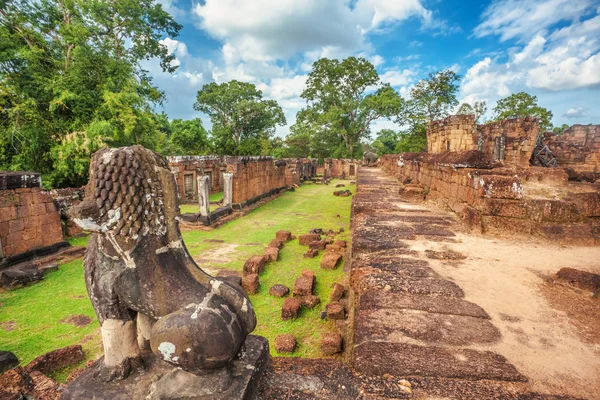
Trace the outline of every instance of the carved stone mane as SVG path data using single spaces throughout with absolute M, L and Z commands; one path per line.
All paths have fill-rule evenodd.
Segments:
M 105 353 L 104 363 L 111 371 L 111 378 L 125 376 L 144 351 L 152 350 L 161 359 L 190 372 L 197 372 L 224 367 L 235 357 L 247 336 L 256 326 L 255 314 L 249 301 L 240 288 L 206 274 L 195 263 L 183 243 L 178 224 L 178 205 L 176 184 L 165 158 L 139 145 L 115 149 L 103 149 L 93 155 L 90 168 L 90 177 L 84 201 L 71 211 L 74 219 L 82 228 L 92 232 L 84 261 L 86 284 L 90 298 L 100 321 Z

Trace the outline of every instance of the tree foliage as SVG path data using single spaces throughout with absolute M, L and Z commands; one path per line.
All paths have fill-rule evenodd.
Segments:
M 306 88 L 301 95 L 309 105 L 298 113 L 296 123 L 292 128 L 295 137 L 310 136 L 315 155 L 331 157 L 360 157 L 361 150 L 360 141 L 370 137 L 370 123 L 380 118 L 390 118 L 398 114 L 403 105 L 403 100 L 390 85 L 382 83 L 374 66 L 363 58 L 350 57 L 342 61 L 324 58 L 315 62 L 307 80 Z
M 90 153 L 98 145 L 118 146 L 138 143 L 157 150 L 167 139 L 157 131 L 158 126 L 153 106 L 162 102 L 164 95 L 152 85 L 151 79 L 139 65 L 141 61 L 156 57 L 165 71 L 174 72 L 173 57 L 159 40 L 166 35 L 176 36 L 181 27 L 155 0 L 124 0 L 114 1 L 92 0 L 14 0 L 2 2 L 0 9 L 0 169 L 19 169 L 40 171 L 45 175 L 44 181 L 54 185 L 75 185 L 84 180 Z
M 452 108 L 459 104 L 456 96 L 458 89 L 458 83 L 461 77 L 453 71 L 449 69 L 429 74 L 428 78 L 420 81 L 410 90 L 410 110 L 405 117 L 419 124 L 424 123 L 428 124 L 434 121 L 448 116 Z
M 234 80 L 220 84 L 212 83 L 203 86 L 197 94 L 197 102 L 193 105 L 195 109 L 210 116 L 213 127 L 212 134 L 214 138 L 216 147 L 223 154 L 238 154 L 257 155 L 261 153 L 261 140 L 269 139 L 273 136 L 276 126 L 282 126 L 286 124 L 286 120 L 283 111 L 276 101 L 263 99 L 262 92 L 253 84 Z
M 383 129 L 378 132 L 375 141 L 371 143 L 372 149 L 380 156 L 387 154 L 393 154 L 399 137 L 398 133 L 391 129 Z
M 468 103 L 462 103 L 459 108 L 457 112 L 458 115 L 475 115 L 475 123 L 479 123 L 481 118 L 487 111 L 487 103 L 484 101 L 476 101 L 473 106 Z
M 553 115 L 551 111 L 537 104 L 537 97 L 524 92 L 519 92 L 499 100 L 493 110 L 495 114 L 494 120 L 497 121 L 514 118 L 521 118 L 530 116 L 538 118 L 542 132 L 553 129 L 551 121 Z

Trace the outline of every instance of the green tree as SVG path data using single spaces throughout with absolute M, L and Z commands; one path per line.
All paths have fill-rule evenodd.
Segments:
M 399 115 L 400 122 L 406 122 L 406 118 L 412 120 L 413 125 L 423 123 L 428 124 L 434 121 L 448 116 L 452 108 L 459 104 L 456 96 L 458 89 L 458 83 L 461 77 L 453 71 L 449 69 L 429 74 L 428 78 L 420 81 L 410 90 L 410 106 L 407 113 Z
M 537 104 L 537 97 L 524 92 L 520 92 L 499 100 L 493 110 L 495 114 L 494 120 L 497 121 L 507 119 L 528 117 L 529 116 L 538 118 L 540 127 L 542 132 L 547 131 L 552 129 L 552 125 L 551 120 L 553 115 L 551 111 Z
M 425 124 L 419 124 L 412 127 L 409 131 L 399 134 L 399 139 L 396 145 L 394 153 L 413 152 L 423 152 L 427 151 L 427 138 L 426 133 L 427 129 Z
M 22 169 L 39 171 L 50 178 L 44 181 L 63 185 L 76 184 L 82 179 L 78 174 L 70 175 L 64 167 L 70 163 L 81 162 L 72 168 L 78 172 L 85 167 L 85 150 L 93 147 L 84 144 L 99 143 L 96 137 L 89 132 L 101 126 L 104 136 L 101 141 L 105 145 L 115 145 L 140 143 L 156 149 L 166 142 L 157 130 L 155 106 L 163 100 L 164 94 L 154 87 L 149 76 L 139 65 L 142 60 L 157 58 L 165 71 L 174 71 L 173 57 L 159 40 L 166 35 L 175 37 L 181 27 L 155 0 L 125 0 L 119 1 L 87 0 L 13 0 L 0 3 L 0 122 L 0 169 Z M 78 153 L 70 159 L 65 155 Z
M 485 101 L 476 101 L 473 106 L 468 103 L 462 103 L 459 108 L 457 112 L 458 115 L 475 115 L 475 122 L 478 123 L 483 115 L 487 112 L 487 105 Z
M 282 126 L 286 124 L 286 120 L 283 111 L 276 101 L 263 99 L 262 92 L 253 84 L 233 80 L 222 84 L 212 83 L 203 86 L 197 94 L 197 102 L 193 105 L 195 109 L 210 116 L 213 126 L 212 135 L 217 151 L 221 153 L 256 155 L 260 154 L 261 148 L 260 139 L 271 139 L 277 125 Z
M 297 123 L 303 126 L 303 130 L 315 136 L 316 141 L 327 143 L 330 152 L 327 156 L 348 157 L 357 157 L 362 150 L 358 144 L 370 136 L 370 123 L 380 118 L 390 118 L 398 114 L 404 103 L 401 97 L 387 84 L 382 83 L 373 65 L 363 58 L 350 57 L 342 61 L 323 58 L 315 62 L 307 80 L 306 88 L 300 96 L 308 101 L 308 106 L 298 114 Z
M 201 118 L 194 118 L 196 119 L 186 120 L 176 119 L 170 122 L 170 141 L 176 146 L 178 154 L 197 155 L 207 154 L 210 150 L 210 146 L 208 138 L 208 133 L 204 127 Z
M 563 124 L 559 127 L 554 127 L 551 131 L 559 135 L 563 134 L 570 126 L 567 124 Z
M 386 154 L 391 154 L 395 152 L 396 145 L 398 141 L 398 133 L 393 130 L 389 129 L 381 129 L 378 133 L 375 141 L 371 144 L 372 148 L 376 151 L 379 156 Z

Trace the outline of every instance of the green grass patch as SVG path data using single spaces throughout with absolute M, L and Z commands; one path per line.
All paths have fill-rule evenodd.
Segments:
M 0 349 L 14 352 L 24 366 L 40 354 L 81 342 L 87 358 L 80 365 L 56 372 L 53 377 L 63 382 L 70 372 L 90 359 L 95 359 L 102 354 L 99 326 L 87 295 L 81 258 L 60 266 L 58 271 L 48 273 L 43 281 L 23 288 L 0 293 Z M 344 198 L 332 196 L 336 180 L 330 186 L 308 184 L 286 193 L 246 215 L 211 231 L 198 230 L 182 232 L 186 246 L 201 267 L 213 273 L 223 268 L 241 272 L 244 263 L 250 256 L 261 253 L 279 230 L 288 230 L 297 235 L 307 233 L 312 228 L 332 229 L 338 231 L 341 226 L 345 231 L 336 238 L 350 240 L 349 229 L 351 197 Z M 259 293 L 250 297 L 259 321 L 254 334 L 266 336 L 271 343 L 271 351 L 275 356 L 274 339 L 279 334 L 294 333 L 299 345 L 293 356 L 308 357 L 320 357 L 319 344 L 321 334 L 334 329 L 332 323 L 320 319 L 319 314 L 328 302 L 332 283 L 343 280 L 343 265 L 332 271 L 319 269 L 321 256 L 311 259 L 303 259 L 307 247 L 299 245 L 297 239 L 284 245 L 277 262 L 268 264 L 260 279 Z M 280 317 L 283 300 L 268 295 L 269 288 L 276 283 L 284 284 L 292 290 L 295 281 L 304 269 L 313 269 L 317 278 L 315 293 L 323 302 L 312 310 L 303 310 L 299 319 L 291 321 L 282 321 Z M 80 327 L 67 323 L 66 319 L 75 315 L 84 315 L 94 319 L 90 324 Z M 68 239 L 72 245 L 87 246 L 87 236 Z M 344 181 L 353 194 L 356 188 Z M 209 240 L 224 240 L 220 244 Z

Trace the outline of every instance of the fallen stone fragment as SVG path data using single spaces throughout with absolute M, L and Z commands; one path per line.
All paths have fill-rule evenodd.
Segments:
M 345 184 L 338 184 L 334 187 L 338 188 L 345 187 Z
M 34 371 L 30 373 L 34 388 L 31 394 L 34 399 L 43 400 L 59 400 L 61 395 L 62 391 L 61 385 L 57 382 L 44 374 L 38 371 Z
M 331 320 L 341 320 L 345 319 L 345 311 L 343 305 L 338 302 L 332 302 L 328 304 L 327 304 L 326 308 L 327 314 L 327 318 Z
M 335 196 L 344 197 L 348 197 L 352 195 L 353 194 L 349 191 L 351 190 L 342 190 L 338 191 L 334 191 L 333 194 Z
M 33 383 L 30 375 L 21 367 L 16 367 L 9 370 L 0 375 L 0 399 L 9 398 L 8 394 L 14 395 L 15 394 L 20 396 L 15 399 L 22 399 L 21 394 L 30 392 L 33 388 Z
M 345 231 L 344 227 L 340 227 L 338 231 L 340 233 L 346 232 Z
M 254 255 L 247 260 L 244 265 L 243 270 L 243 276 L 251 274 L 259 274 L 263 272 L 266 261 L 265 257 L 262 255 Z
M 242 287 L 247 293 L 252 294 L 256 294 L 258 291 L 259 283 L 259 279 L 258 274 L 251 274 L 244 276 L 242 279 Z
M 334 253 L 342 255 L 344 254 L 344 249 L 341 247 L 337 245 L 333 244 L 328 244 L 325 249 L 326 251 L 327 252 Z
M 285 298 L 282 308 L 282 312 L 281 316 L 282 320 L 286 320 L 293 319 L 297 318 L 301 308 L 301 301 L 297 298 Z
M 282 335 L 278 335 L 275 339 L 275 348 L 278 353 L 294 353 L 296 346 L 296 340 L 293 334 L 284 334 Z
M 301 296 L 301 304 L 305 307 L 309 309 L 313 308 L 320 303 L 320 299 L 318 296 L 312 295 Z
M 314 281 L 315 280 L 314 276 L 305 276 L 304 274 L 295 280 L 294 288 L 293 292 L 294 296 L 300 296 L 311 295 L 313 291 Z
M 84 355 L 81 345 L 74 345 L 55 350 L 47 353 L 36 358 L 27 365 L 24 369 L 29 373 L 34 371 L 38 371 L 44 374 L 48 374 L 55 371 L 75 364 L 83 360 Z
M 279 250 L 279 248 L 270 246 L 266 248 L 265 249 L 263 256 L 267 258 L 267 262 L 273 262 L 278 260 Z
M 322 228 L 314 228 L 309 231 L 309 234 L 317 234 L 321 235 L 325 233 L 324 232 Z
M 278 231 L 276 234 L 276 238 L 282 242 L 289 242 L 291 239 L 292 241 L 292 235 L 290 231 L 285 231 L 281 230 L 283 231 Z
M 319 253 L 320 252 L 316 249 L 310 249 L 305 253 L 303 254 L 304 258 L 312 258 L 316 257 Z
M 344 248 L 348 247 L 347 246 L 347 244 L 346 240 L 343 240 L 339 239 L 334 242 L 334 245 Z M 340 231 L 343 232 L 343 228 L 340 228 Z
M 309 248 L 312 249 L 321 250 L 325 250 L 326 247 L 329 242 L 327 241 L 329 240 L 321 240 L 319 241 L 313 241 L 309 243 Z
M 570 285 L 583 290 L 590 291 L 594 293 L 600 290 L 600 275 L 567 267 L 559 269 L 556 275 L 558 279 L 563 281 Z
M 6 351 L 0 351 L 0 374 L 1 374 L 15 367 L 19 364 L 19 362 L 17 358 L 12 352 Z
M 332 288 L 332 290 L 330 296 L 330 301 L 332 302 L 336 302 L 340 300 L 343 297 L 345 290 L 344 286 L 338 283 L 333 283 Z
M 322 259 L 320 264 L 321 268 L 326 269 L 335 269 L 340 261 L 342 260 L 342 256 L 338 254 L 330 252 L 326 252 Z
M 268 247 L 274 247 L 278 249 L 279 249 L 283 248 L 284 244 L 284 242 L 277 238 L 275 238 L 269 243 Z
M 289 289 L 287 286 L 280 284 L 275 284 L 270 288 L 269 293 L 271 295 L 277 297 L 284 297 L 289 293 Z
M 323 333 L 320 347 L 321 351 L 324 355 L 333 355 L 342 352 L 342 346 L 343 342 L 342 337 L 339 333 L 328 332 L 324 334 Z
M 310 242 L 316 241 L 320 241 L 322 237 L 318 234 L 306 234 L 304 235 L 300 235 L 299 237 L 299 241 L 300 245 L 303 245 L 308 246 Z

